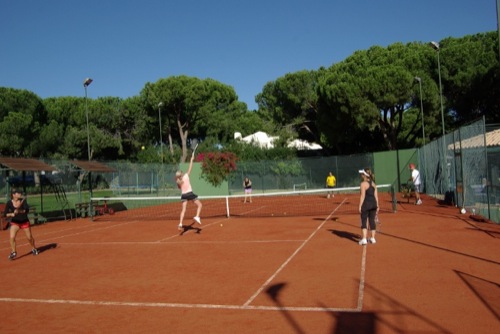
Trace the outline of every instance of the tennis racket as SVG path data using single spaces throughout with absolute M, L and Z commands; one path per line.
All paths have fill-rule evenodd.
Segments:
M 192 157 L 194 158 L 196 150 L 199 144 L 200 143 L 197 143 L 192 153 Z
M 382 231 L 382 224 L 379 218 L 378 212 L 375 217 L 375 219 L 376 229 L 377 233 L 381 233 Z

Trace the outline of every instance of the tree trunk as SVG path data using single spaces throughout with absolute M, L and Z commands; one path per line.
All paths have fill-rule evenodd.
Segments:
M 183 163 L 186 161 L 187 153 L 187 146 L 188 130 L 184 131 L 183 130 L 184 127 L 178 119 L 177 123 L 181 140 L 182 149 L 182 153 L 181 157 L 180 162 Z

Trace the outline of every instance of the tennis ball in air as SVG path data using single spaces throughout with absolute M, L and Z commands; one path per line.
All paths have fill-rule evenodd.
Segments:
M 145 150 L 145 146 L 142 146 L 141 149 L 144 150 Z

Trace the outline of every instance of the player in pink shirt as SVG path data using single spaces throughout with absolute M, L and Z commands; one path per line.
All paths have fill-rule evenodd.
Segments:
M 189 167 L 186 173 L 184 173 L 180 170 L 176 172 L 176 182 L 180 190 L 181 188 L 181 195 L 182 209 L 180 215 L 180 221 L 178 227 L 179 231 L 183 229 L 183 221 L 188 201 L 193 201 L 197 207 L 197 211 L 196 215 L 193 219 L 199 224 L 201 225 L 200 214 L 202 207 L 202 203 L 198 200 L 198 196 L 193 193 L 191 184 L 189 176 L 191 172 L 193 164 L 194 158 L 194 153 L 191 158 Z

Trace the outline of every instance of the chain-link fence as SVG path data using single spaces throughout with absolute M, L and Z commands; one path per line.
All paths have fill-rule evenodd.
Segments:
M 283 161 L 273 160 L 238 163 L 237 170 L 230 175 L 223 189 L 228 195 L 243 193 L 243 179 L 248 176 L 252 181 L 254 192 L 285 191 L 299 189 L 324 189 L 328 173 L 332 172 L 337 181 L 338 188 L 358 186 L 360 181 L 357 170 L 368 167 L 381 177 L 376 179 L 378 184 L 393 184 L 395 189 L 399 189 L 409 177 L 408 163 L 417 161 L 423 181 L 424 192 L 449 205 L 453 205 L 481 215 L 500 223 L 500 146 L 487 148 L 484 119 L 458 129 L 418 149 L 371 153 L 347 156 L 338 156 L 299 158 Z M 25 172 L 21 173 L 6 169 L 2 170 L 0 181 L 0 191 L 8 199 L 10 187 L 21 187 L 30 197 L 30 204 L 35 205 L 43 212 L 47 207 L 74 208 L 77 203 L 89 201 L 91 195 L 89 189 L 93 189 L 98 196 L 177 196 L 179 192 L 175 183 L 175 173 L 179 166 L 159 163 L 140 164 L 127 162 L 102 162 L 111 168 L 113 172 L 95 172 L 89 173 L 76 167 L 71 161 L 45 159 L 44 162 L 55 167 L 58 171 L 49 175 Z M 207 186 L 202 195 L 211 195 L 210 190 L 214 187 Z
M 246 176 L 252 181 L 254 191 L 261 192 L 281 190 L 308 189 L 317 189 L 326 187 L 326 178 L 330 171 L 336 177 L 336 187 L 346 187 L 359 185 L 360 180 L 357 172 L 360 168 L 369 167 L 373 168 L 373 157 L 372 153 L 349 156 L 339 156 L 319 157 L 299 158 L 295 160 L 277 161 L 242 162 L 237 165 L 237 170 L 229 177 L 229 192 L 232 194 L 243 192 L 242 182 Z
M 441 200 L 448 205 L 454 205 L 460 208 L 465 208 L 467 212 L 484 216 L 496 222 L 500 222 L 500 175 L 499 171 L 500 159 L 499 147 L 493 144 L 488 148 L 487 141 L 487 136 L 484 119 L 475 122 L 460 128 L 426 145 L 418 150 L 420 165 L 420 171 L 423 178 L 424 192 Z

